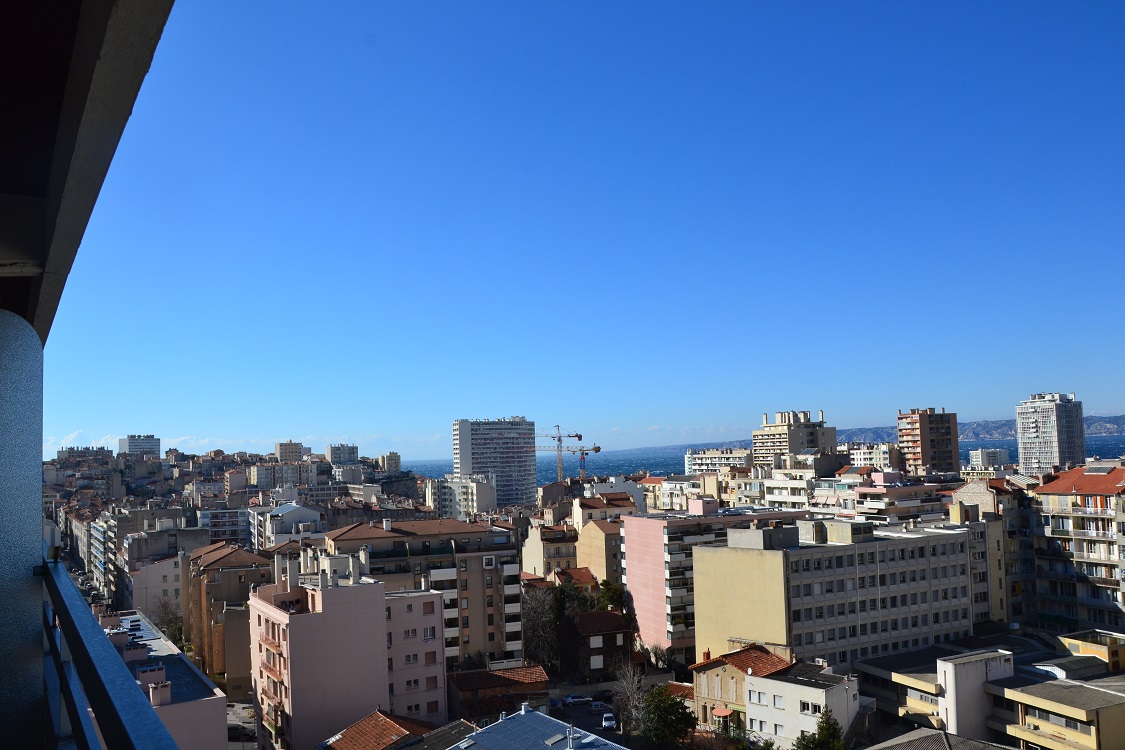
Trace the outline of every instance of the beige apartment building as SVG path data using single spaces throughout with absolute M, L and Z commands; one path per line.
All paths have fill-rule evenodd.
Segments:
M 381 522 L 359 523 L 329 532 L 326 536 L 327 555 L 351 555 L 357 559 L 360 572 L 384 582 L 388 591 L 430 589 L 442 592 L 443 659 L 447 669 L 484 667 L 499 668 L 523 664 L 520 573 L 518 548 L 511 529 L 487 523 L 471 523 L 450 519 L 395 521 L 385 519 Z
M 578 530 L 572 525 L 532 525 L 528 531 L 528 535 L 523 544 L 522 559 L 522 570 L 527 573 L 545 577 L 555 570 L 578 567 L 577 556 Z
M 594 520 L 586 523 L 579 534 L 577 545 L 577 567 L 588 568 L 599 581 L 608 580 L 616 585 L 621 583 L 623 562 L 621 533 L 622 523 L 617 520 Z
M 898 446 L 906 473 L 915 476 L 923 476 L 927 474 L 956 473 L 960 470 L 957 418 L 955 413 L 947 412 L 943 407 L 940 413 L 931 407 L 924 409 L 911 409 L 905 413 L 900 410 L 897 417 Z
M 610 520 L 624 516 L 637 514 L 638 509 L 633 498 L 627 492 L 607 492 L 588 497 L 577 497 L 573 499 L 571 517 L 573 525 L 580 531 L 585 523 L 596 520 Z
M 273 573 L 270 561 L 236 545 L 220 542 L 180 555 L 178 560 L 183 576 L 184 595 L 182 601 L 184 641 L 192 644 L 191 660 L 208 676 L 222 686 L 230 698 L 242 698 L 250 695 L 251 687 L 249 597 L 252 586 L 273 583 Z
M 753 641 L 789 648 L 793 656 L 844 671 L 855 661 L 872 656 L 913 650 L 971 635 L 974 618 L 972 590 L 973 573 L 987 568 L 987 555 L 975 566 L 970 551 L 970 525 L 942 524 L 879 528 L 869 521 L 817 520 L 726 531 L 726 546 L 699 546 L 694 549 L 695 639 L 700 652 L 723 653 Z
M 752 432 L 753 464 L 761 466 L 773 466 L 774 456 L 799 454 L 808 449 L 820 450 L 826 452 L 833 452 L 837 445 L 836 428 L 825 425 L 823 409 L 815 422 L 811 418 L 811 413 L 807 411 L 776 412 L 774 423 L 768 423 L 768 415 L 763 412 L 761 428 Z

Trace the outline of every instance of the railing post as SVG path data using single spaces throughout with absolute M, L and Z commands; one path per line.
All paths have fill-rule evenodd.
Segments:
M 4 520 L 0 544 L 0 597 L 4 610 L 4 623 L 0 631 L 0 663 L 5 674 L 0 682 L 0 746 L 32 748 L 42 746 L 45 714 L 42 638 L 42 581 L 34 575 L 42 560 L 42 488 L 43 348 L 37 332 L 21 316 L 0 309 L 0 515 Z

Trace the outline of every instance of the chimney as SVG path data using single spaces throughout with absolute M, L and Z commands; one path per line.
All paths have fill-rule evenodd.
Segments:
M 383 526 L 383 530 L 388 532 L 392 531 L 393 526 L 392 525 L 392 519 L 388 518 L 384 518 L 382 522 Z
M 818 421 L 823 422 L 824 420 L 824 412 L 822 408 L 818 413 Z
M 528 713 L 529 707 L 529 702 L 526 701 L 521 704 L 520 714 L 524 714 Z
M 768 417 L 767 413 L 763 413 L 762 416 L 762 425 L 764 426 L 768 424 Z
M 150 702 L 153 707 L 168 705 L 172 702 L 171 695 L 171 683 L 167 681 L 150 683 L 148 691 Z

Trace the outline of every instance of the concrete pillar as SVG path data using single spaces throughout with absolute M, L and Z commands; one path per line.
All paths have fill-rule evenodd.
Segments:
M 0 661 L 5 676 L 0 681 L 0 715 L 6 747 L 34 747 L 42 744 L 43 658 L 44 639 L 41 622 L 42 580 L 34 575 L 34 568 L 42 562 L 42 518 L 43 350 L 38 334 L 22 317 L 0 309 L 0 523 L 0 598 L 4 613 L 0 636 Z

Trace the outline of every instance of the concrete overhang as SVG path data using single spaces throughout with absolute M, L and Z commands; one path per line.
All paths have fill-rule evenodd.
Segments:
M 42 342 L 46 341 L 70 271 L 101 188 L 172 7 L 173 0 L 16 0 L 0 5 L 0 101 L 4 101 L 5 115 L 0 121 L 0 308 L 20 315 L 34 327 Z

